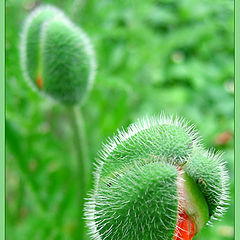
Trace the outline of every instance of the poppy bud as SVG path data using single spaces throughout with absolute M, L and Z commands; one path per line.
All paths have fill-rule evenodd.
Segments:
M 72 105 L 82 103 L 86 97 L 89 89 L 91 88 L 95 73 L 95 59 L 93 50 L 89 40 L 85 33 L 81 29 L 75 25 L 59 10 L 51 6 L 40 7 L 35 10 L 27 17 L 22 34 L 21 45 L 21 62 L 24 75 L 32 87 L 60 102 L 66 105 Z
M 197 133 L 182 120 L 163 117 L 143 120 L 131 125 L 126 131 L 122 131 L 105 145 L 103 150 L 99 155 L 99 162 L 96 171 L 95 187 L 91 197 L 86 204 L 85 214 L 92 239 L 97 240 L 107 239 L 130 240 L 134 239 L 139 240 L 145 239 L 154 240 L 175 240 L 181 239 L 190 240 L 207 224 L 222 213 L 228 200 L 228 175 L 220 156 L 208 153 L 202 146 Z

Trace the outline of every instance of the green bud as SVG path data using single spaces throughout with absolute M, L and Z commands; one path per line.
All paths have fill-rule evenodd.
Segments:
M 117 135 L 104 146 L 104 150 L 99 155 L 99 161 L 95 176 L 95 186 L 93 194 L 86 204 L 85 214 L 92 239 L 97 240 L 106 240 L 110 239 L 127 240 L 164 240 L 171 239 L 178 234 L 178 224 L 181 220 L 181 216 L 187 215 L 195 227 L 193 234 L 197 233 L 217 215 L 221 212 L 227 201 L 227 172 L 218 157 L 209 154 L 203 149 L 197 133 L 192 126 L 188 127 L 183 120 L 168 118 L 163 115 L 159 118 L 147 119 L 131 125 L 126 131 L 119 131 Z
M 98 220 L 96 227 L 98 230 L 98 235 L 103 237 L 100 239 L 134 239 L 138 240 L 143 239 L 157 239 L 159 240 L 172 239 L 176 227 L 178 207 L 177 190 L 177 170 L 172 166 L 159 163 L 150 163 L 144 166 L 133 166 L 120 174 L 115 178 L 110 178 L 100 187 L 96 196 L 95 216 Z
M 76 26 L 59 10 L 51 6 L 40 7 L 32 12 L 27 18 L 24 27 L 21 40 L 21 62 L 24 75 L 32 87 L 60 102 L 67 105 L 72 105 L 82 103 L 86 97 L 89 89 L 91 88 L 95 73 L 95 57 L 89 40 L 85 33 L 80 28 Z
M 198 186 L 200 190 L 203 194 L 207 202 L 209 209 L 209 213 L 210 219 L 209 224 L 213 220 L 217 219 L 222 216 L 222 215 L 226 209 L 226 206 L 229 199 L 228 198 L 229 193 L 228 192 L 228 178 L 229 178 L 225 167 L 225 163 L 222 161 L 221 154 L 214 154 L 213 150 L 208 152 L 202 149 L 198 148 L 194 148 L 193 151 L 192 156 L 184 167 L 184 169 L 189 176 Z
M 108 145 L 101 153 L 104 161 L 108 161 L 102 170 L 100 178 L 103 178 L 113 173 L 123 167 L 130 166 L 137 161 L 140 164 L 145 164 L 154 160 L 159 161 L 163 160 L 181 167 L 192 152 L 193 144 L 197 144 L 198 140 L 198 135 L 192 128 L 187 126 L 179 120 L 167 119 L 163 116 L 159 119 L 155 119 L 139 121 L 135 124 L 130 125 L 127 132 L 123 131 L 119 132 L 119 136 L 115 136 L 113 140 L 110 140 Z

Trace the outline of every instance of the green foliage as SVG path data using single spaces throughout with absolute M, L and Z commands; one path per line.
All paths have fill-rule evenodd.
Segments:
M 233 82 L 234 77 L 233 50 L 234 43 L 233 26 L 234 21 L 233 12 L 234 5 L 232 0 L 199 1 L 195 0 L 156 0 L 120 1 L 98 0 L 76 1 L 45 0 L 41 2 L 52 4 L 63 10 L 77 26 L 81 26 L 89 35 L 95 48 L 99 65 L 95 83 L 82 110 L 86 125 L 92 166 L 95 162 L 96 153 L 100 148 L 103 140 L 121 126 L 126 126 L 143 116 L 157 114 L 162 111 L 181 116 L 195 124 L 204 138 L 204 145 L 209 148 L 214 147 L 225 152 L 224 156 L 230 175 L 231 203 L 229 209 L 221 222 L 214 223 L 214 227 L 203 229 L 194 239 L 232 240 L 234 219 L 233 182 L 233 125 L 234 109 Z M 27 86 L 19 65 L 19 42 L 24 21 L 34 7 L 38 5 L 38 1 L 30 0 L 6 0 L 6 7 L 6 92 L 7 120 L 11 127 L 11 134 L 7 131 L 7 239 L 25 240 L 30 239 L 68 240 L 79 239 L 76 233 L 79 221 L 77 214 L 79 203 L 75 196 L 78 191 L 76 186 L 73 142 L 66 111 L 35 92 Z M 47 216 L 42 214 L 24 177 L 20 174 L 17 162 L 26 168 L 47 211 Z

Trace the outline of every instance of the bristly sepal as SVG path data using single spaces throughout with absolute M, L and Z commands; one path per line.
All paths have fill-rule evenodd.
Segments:
M 194 148 L 192 156 L 184 167 L 184 169 L 187 173 L 198 185 L 201 191 L 204 195 L 209 207 L 209 214 L 210 218 L 207 225 L 211 225 L 214 220 L 219 220 L 226 211 L 229 203 L 229 178 L 227 170 L 225 164 L 222 157 L 223 153 L 215 153 L 213 149 L 208 151 L 198 148 Z

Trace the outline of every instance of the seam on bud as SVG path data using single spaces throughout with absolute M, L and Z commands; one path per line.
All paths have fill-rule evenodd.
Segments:
M 20 51 L 20 65 L 22 70 L 23 76 L 27 83 L 30 88 L 37 92 L 38 90 L 36 86 L 36 85 L 33 84 L 34 80 L 37 81 L 37 78 L 32 80 L 28 73 L 27 64 L 27 39 L 29 28 L 33 20 L 44 10 L 50 10 L 54 12 L 62 17 L 65 17 L 64 13 L 60 11 L 60 10 L 53 6 L 48 4 L 47 4 L 43 6 L 41 6 L 32 11 L 27 17 L 24 23 L 22 32 L 20 34 L 20 43 L 19 47 Z M 39 35 L 41 31 L 42 30 L 40 30 Z M 41 77 L 41 75 L 38 76 Z

